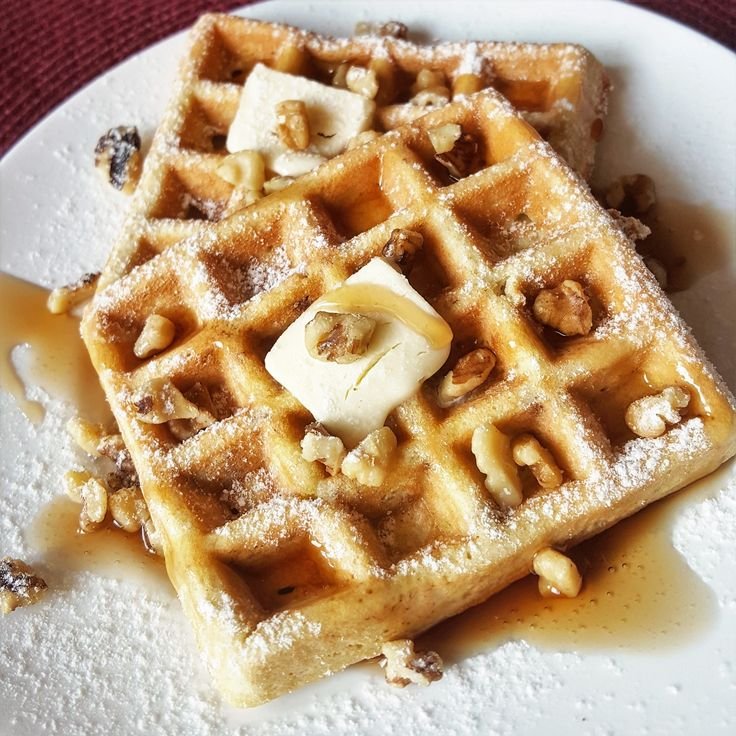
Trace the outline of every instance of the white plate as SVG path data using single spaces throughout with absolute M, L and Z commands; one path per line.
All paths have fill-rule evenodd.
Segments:
M 624 649 L 580 654 L 538 650 L 521 642 L 510 642 L 453 664 L 442 681 L 427 689 L 391 690 L 368 667 L 356 668 L 262 708 L 240 714 L 221 708 L 197 657 L 190 632 L 175 601 L 165 591 L 87 574 L 64 573 L 64 560 L 47 560 L 44 569 L 55 586 L 44 604 L 6 616 L 0 627 L 0 733 L 20 736 L 39 733 L 184 734 L 223 733 L 240 729 L 265 734 L 402 733 L 732 733 L 736 731 L 736 499 L 732 467 L 706 482 L 710 492 L 729 487 L 711 500 L 695 502 L 681 513 L 674 531 L 674 544 L 713 591 L 721 607 L 717 619 L 690 642 L 650 651 Z M 662 200 L 692 203 L 706 237 L 699 247 L 720 249 L 720 259 L 703 257 L 705 273 L 689 291 L 676 295 L 676 303 L 732 387 L 736 386 L 733 340 L 736 309 L 736 140 L 736 56 L 698 34 L 650 13 L 619 3 L 574 1 L 507 2 L 268 3 L 248 8 L 245 14 L 347 35 L 357 19 L 400 19 L 431 36 L 579 42 L 589 47 L 610 69 L 615 83 L 607 134 L 600 150 L 599 180 L 640 170 L 653 176 Z M 0 163 L 0 269 L 45 285 L 64 283 L 101 264 L 122 219 L 122 198 L 101 184 L 92 169 L 91 152 L 98 135 L 109 126 L 134 122 L 150 137 L 166 99 L 185 40 L 179 34 L 128 60 L 81 91 L 30 132 Z M 49 410 L 42 426 L 31 428 L 8 395 L 0 395 L 0 552 L 37 559 L 22 531 L 37 508 L 60 492 L 58 479 L 72 459 L 61 428 L 71 409 L 36 392 Z

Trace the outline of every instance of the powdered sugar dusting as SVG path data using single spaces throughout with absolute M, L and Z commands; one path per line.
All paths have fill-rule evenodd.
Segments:
M 237 480 L 228 488 L 223 491 L 222 499 L 241 514 L 254 506 L 259 502 L 267 499 L 274 491 L 274 481 L 270 474 L 265 468 L 260 467 L 246 473 L 242 478 Z

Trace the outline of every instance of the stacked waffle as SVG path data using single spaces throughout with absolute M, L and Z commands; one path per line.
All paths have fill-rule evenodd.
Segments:
M 227 154 L 226 143 L 228 130 L 235 116 L 244 82 L 257 64 L 333 85 L 340 66 L 351 65 L 375 71 L 381 83 L 376 100 L 375 126 L 380 130 L 423 112 L 423 106 L 408 104 L 418 75 L 423 71 L 439 72 L 454 95 L 491 86 L 502 92 L 581 175 L 587 178 L 592 170 L 596 143 L 602 134 L 608 84 L 603 68 L 591 54 L 581 47 L 567 44 L 459 43 L 420 46 L 403 39 L 369 36 L 338 40 L 286 26 L 218 14 L 204 15 L 192 29 L 192 41 L 182 67 L 167 111 L 159 126 L 127 219 L 101 280 L 104 286 L 179 240 L 206 228 L 223 216 L 234 188 L 215 173 Z

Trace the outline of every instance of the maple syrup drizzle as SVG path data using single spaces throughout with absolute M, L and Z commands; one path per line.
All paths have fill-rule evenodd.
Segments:
M 672 544 L 672 528 L 684 508 L 711 497 L 725 484 L 727 471 L 721 470 L 679 492 L 648 507 L 569 552 L 583 574 L 583 588 L 576 599 L 543 598 L 538 591 L 538 577 L 531 575 L 515 583 L 483 603 L 438 625 L 420 637 L 418 647 L 437 650 L 449 661 L 456 661 L 480 651 L 486 651 L 509 640 L 523 640 L 538 648 L 559 651 L 609 650 L 626 648 L 647 649 L 671 647 L 693 638 L 704 631 L 717 615 L 718 605 L 714 593 L 691 569 Z
M 317 302 L 316 307 L 328 309 L 333 308 L 360 313 L 378 312 L 387 314 L 397 319 L 427 340 L 433 349 L 441 348 L 450 344 L 453 336 L 451 329 L 441 317 L 429 313 L 409 299 L 394 292 L 387 288 L 373 284 L 345 284 L 326 294 Z
M 78 408 L 82 415 L 100 422 L 110 416 L 103 393 L 79 333 L 79 320 L 69 315 L 52 315 L 46 308 L 48 293 L 46 289 L 8 274 L 0 273 L 0 388 L 11 394 L 29 420 L 37 424 L 43 419 L 44 410 L 40 403 L 27 399 L 25 383 L 39 386 L 52 397 L 67 401 Z M 28 355 L 24 356 L 22 378 L 14 365 L 10 355 L 18 345 L 28 345 Z
M 95 531 L 83 534 L 79 530 L 80 505 L 63 496 L 59 496 L 44 506 L 26 531 L 27 542 L 42 556 L 47 567 L 58 566 L 64 572 L 91 572 L 104 577 L 119 580 L 128 580 L 155 593 L 163 591 L 174 593 L 168 578 L 163 558 L 150 552 L 146 547 L 141 533 L 128 533 L 108 521 Z

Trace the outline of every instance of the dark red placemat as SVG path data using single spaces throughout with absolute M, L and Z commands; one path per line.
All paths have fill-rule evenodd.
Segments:
M 0 40 L 0 156 L 40 119 L 70 95 L 96 76 L 133 53 L 191 24 L 199 14 L 208 10 L 227 10 L 250 3 L 245 0 L 126 0 L 122 2 L 107 0 L 4 0 L 2 11 L 2 33 Z M 649 8 L 687 24 L 734 49 L 736 45 L 736 0 L 637 0 L 636 4 Z

